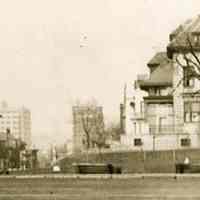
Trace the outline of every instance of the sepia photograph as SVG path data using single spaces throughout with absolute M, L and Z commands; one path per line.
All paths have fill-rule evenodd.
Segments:
M 0 0 L 0 148 L 0 200 L 195 200 L 200 199 L 200 39 L 200 0 L 48 0 L 30 0 L 6 1 Z

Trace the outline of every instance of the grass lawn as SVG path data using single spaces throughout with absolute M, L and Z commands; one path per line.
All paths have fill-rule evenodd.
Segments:
M 131 200 L 150 199 L 154 200 L 161 199 L 182 199 L 180 200 L 189 199 L 200 199 L 200 178 L 180 178 L 176 179 L 170 178 L 147 178 L 143 179 L 139 178 L 131 179 L 66 179 L 56 178 L 48 179 L 44 178 L 22 179 L 14 179 L 16 178 L 8 179 L 0 178 L 0 200 L 43 200 L 112 200 Z

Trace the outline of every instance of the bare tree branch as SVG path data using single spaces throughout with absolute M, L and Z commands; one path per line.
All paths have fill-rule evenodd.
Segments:
M 188 64 L 188 66 L 191 66 L 192 63 L 196 68 L 197 66 L 198 70 L 200 69 L 199 65 L 191 59 L 186 56 L 186 54 L 182 54 L 184 55 L 184 58 Z M 191 64 L 190 65 L 190 63 L 191 63 Z
M 183 78 L 181 78 L 177 84 L 173 89 L 171 92 L 171 94 L 173 94 L 183 81 L 184 80 L 184 76 Z
M 187 74 L 187 78 L 195 78 L 199 80 L 200 80 L 200 60 L 194 49 L 192 42 L 189 36 L 189 34 L 186 34 L 186 40 L 188 44 L 189 48 L 189 53 L 193 56 L 191 57 L 185 53 L 181 53 L 183 56 L 184 61 L 186 62 L 185 64 L 181 63 L 179 59 L 176 56 L 176 63 L 184 70 L 188 69 L 186 76 Z M 180 80 L 176 86 L 173 90 L 172 93 L 177 89 L 184 79 L 185 73 L 182 79 L 180 79 Z M 200 89 L 191 94 L 192 96 L 200 93 Z
M 82 127 L 84 133 L 86 145 L 86 149 L 88 150 L 95 145 L 97 146 L 95 147 L 101 148 L 104 146 L 105 146 L 106 137 L 104 136 L 106 135 L 104 129 L 104 120 L 102 110 L 97 106 L 96 101 L 93 100 L 91 103 L 91 101 L 84 104 L 80 105 L 81 113 L 80 111 Z
M 198 63 L 200 67 L 200 61 L 194 50 L 193 46 L 188 35 L 187 36 L 186 38 L 190 48 L 190 52 L 196 60 Z M 200 68 L 199 67 L 199 69 L 200 69 Z
M 176 56 L 176 61 L 180 67 L 184 68 L 186 66 L 182 64 Z

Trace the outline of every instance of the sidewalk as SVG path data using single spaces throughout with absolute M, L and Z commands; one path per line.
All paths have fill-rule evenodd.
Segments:
M 171 178 L 175 179 L 190 178 L 200 178 L 200 173 L 198 174 L 186 174 L 164 173 L 157 173 L 153 174 L 111 174 L 113 175 L 109 174 L 57 174 L 31 175 L 2 175 L 1 174 L 0 179 L 43 179 L 86 179 L 129 179 L 139 179 L 158 178 Z

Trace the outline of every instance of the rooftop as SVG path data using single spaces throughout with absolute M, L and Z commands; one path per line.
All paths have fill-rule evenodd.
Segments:
M 169 53 L 170 50 L 176 51 L 180 49 L 180 48 L 183 49 L 188 50 L 186 49 L 190 48 L 189 42 L 190 42 L 192 46 L 196 49 L 200 50 L 200 44 L 199 40 L 200 34 L 200 14 L 192 19 L 188 20 L 184 23 L 182 24 L 170 34 L 170 43 L 169 43 L 167 48 Z
M 171 62 L 167 62 L 169 63 L 165 63 L 159 66 L 150 74 L 150 78 L 148 80 L 140 81 L 139 84 L 142 90 L 148 87 L 157 86 L 172 86 L 173 80 L 173 67 Z
M 167 53 L 165 52 L 160 52 L 156 53 L 154 57 L 149 61 L 147 65 L 150 67 L 153 65 L 159 65 L 163 63 L 168 62 Z

